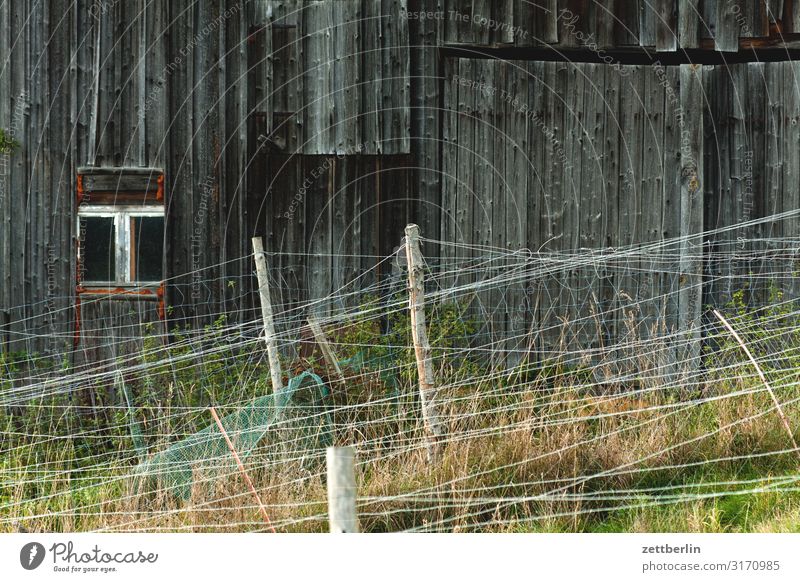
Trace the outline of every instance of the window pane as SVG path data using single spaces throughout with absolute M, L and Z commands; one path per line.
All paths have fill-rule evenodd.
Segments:
M 115 234 L 114 219 L 110 217 L 81 217 L 80 222 L 81 258 L 82 280 L 89 281 L 112 281 L 116 280 L 115 261 Z
M 162 268 L 164 221 L 164 217 L 132 217 L 131 222 L 131 277 L 131 281 L 161 281 L 163 277 Z

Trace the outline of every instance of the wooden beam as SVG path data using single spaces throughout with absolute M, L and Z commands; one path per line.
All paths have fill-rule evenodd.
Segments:
M 330 373 L 334 375 L 338 384 L 343 388 L 345 387 L 345 379 L 336 357 L 330 345 L 324 332 L 315 317 L 309 316 L 308 322 L 313 335 L 323 355 Z

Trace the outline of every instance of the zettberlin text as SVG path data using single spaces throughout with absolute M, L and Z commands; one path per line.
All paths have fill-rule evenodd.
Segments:
M 686 544 L 682 546 L 661 545 L 657 546 L 642 546 L 642 553 L 671 554 L 673 553 L 678 554 L 697 554 L 701 553 L 701 548 L 690 544 Z

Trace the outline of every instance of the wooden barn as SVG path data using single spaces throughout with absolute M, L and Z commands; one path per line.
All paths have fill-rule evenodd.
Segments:
M 0 3 L 0 126 L 5 137 L 0 156 L 0 342 L 4 351 L 73 355 L 87 361 L 112 357 L 146 325 L 202 325 L 224 313 L 232 322 L 257 318 L 250 237 L 264 236 L 282 309 L 323 297 L 363 274 L 364 285 L 388 274 L 380 261 L 398 247 L 406 223 L 419 223 L 427 255 L 453 265 L 486 247 L 512 252 L 529 248 L 550 275 L 511 282 L 501 295 L 487 295 L 494 331 L 518 339 L 520 330 L 543 330 L 529 346 L 546 353 L 564 343 L 559 321 L 589 321 L 596 313 L 621 314 L 626 302 L 637 305 L 643 325 L 693 333 L 706 304 L 725 304 L 758 266 L 745 262 L 708 261 L 709 256 L 741 244 L 759 246 L 800 236 L 800 95 L 800 8 L 791 0 L 360 0 L 18 0 Z M 574 329 L 569 341 L 586 348 L 620 337 L 622 316 Z M 757 220 L 785 212 L 786 219 Z M 789 292 L 793 282 L 776 277 Z

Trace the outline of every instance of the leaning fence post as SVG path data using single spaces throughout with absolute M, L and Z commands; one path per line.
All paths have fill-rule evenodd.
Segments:
M 312 315 L 308 317 L 308 323 L 317 344 L 320 348 L 330 373 L 334 374 L 337 382 L 342 389 L 346 386 L 345 378 L 342 372 L 341 368 L 324 332 L 315 317 Z
M 259 290 L 260 299 L 270 371 L 273 391 L 276 397 L 282 390 L 282 375 L 277 346 L 268 280 L 268 271 L 261 237 L 254 237 L 252 240 Z
M 327 487 L 330 529 L 330 533 L 359 533 L 359 527 L 356 509 L 356 494 L 357 490 L 355 478 L 354 451 L 353 447 L 327 447 Z
M 439 441 L 444 435 L 444 430 L 436 409 L 436 392 L 432 361 L 426 327 L 424 299 L 424 270 L 419 238 L 419 227 L 413 223 L 406 227 L 406 251 L 409 281 L 409 302 L 412 334 L 418 370 L 421 405 L 427 433 L 427 449 L 429 463 L 435 459 L 439 451 Z

